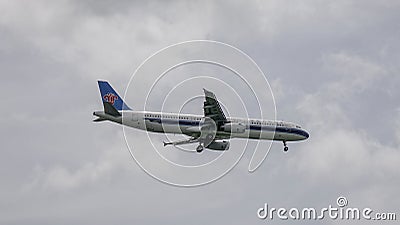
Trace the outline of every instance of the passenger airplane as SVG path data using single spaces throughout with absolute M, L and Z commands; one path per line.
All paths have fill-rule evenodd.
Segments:
M 287 141 L 298 141 L 307 139 L 310 135 L 297 124 L 289 122 L 280 121 L 238 118 L 232 118 L 226 117 L 215 95 L 204 88 L 205 98 L 203 109 L 205 115 L 197 115 L 170 113 L 139 111 L 134 111 L 125 104 L 123 100 L 111 86 L 107 81 L 98 81 L 98 83 L 104 107 L 104 111 L 96 111 L 92 114 L 96 116 L 95 122 L 104 121 L 110 121 L 131 127 L 152 132 L 167 133 L 175 133 L 187 135 L 189 139 L 172 142 L 164 142 L 164 146 L 171 145 L 179 145 L 195 143 L 199 144 L 195 151 L 200 153 L 205 148 L 222 151 L 229 149 L 230 142 L 225 139 L 238 138 L 261 139 L 282 141 L 284 146 L 284 151 L 288 151 Z

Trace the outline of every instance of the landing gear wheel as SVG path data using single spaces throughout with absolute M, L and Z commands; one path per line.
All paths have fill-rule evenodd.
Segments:
M 197 153 L 201 153 L 203 151 L 204 147 L 201 145 L 199 145 L 196 149 L 196 150 Z
M 288 147 L 285 140 L 284 142 L 283 140 L 284 147 L 284 151 L 287 152 L 288 151 Z

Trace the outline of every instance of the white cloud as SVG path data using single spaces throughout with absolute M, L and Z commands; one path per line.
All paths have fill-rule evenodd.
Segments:
M 398 180 L 397 168 L 400 162 L 400 152 L 389 143 L 384 143 L 369 130 L 357 126 L 347 107 L 348 103 L 356 104 L 361 94 L 376 89 L 385 88 L 378 85 L 387 79 L 388 73 L 381 65 L 370 60 L 363 59 L 362 57 L 341 52 L 323 56 L 324 68 L 327 79 L 315 92 L 307 95 L 299 102 L 297 108 L 298 112 L 307 118 L 307 123 L 305 127 L 309 129 L 311 137 L 300 152 L 296 151 L 296 157 L 292 158 L 288 168 L 314 185 L 329 184 L 334 180 L 334 186 L 327 186 L 329 190 L 338 190 L 352 195 L 354 201 L 361 202 L 373 195 L 383 197 L 371 199 L 367 202 L 377 207 L 393 207 L 397 204 L 386 191 L 390 192 L 399 185 L 398 181 L 389 182 L 394 176 Z M 369 113 L 366 110 L 359 113 Z M 366 117 L 361 114 L 360 117 Z
M 396 127 L 395 131 L 395 135 L 397 142 L 397 144 L 400 144 L 400 108 L 398 108 L 397 111 L 397 119 L 396 119 L 394 124 L 395 124 L 394 126 Z
M 28 182 L 24 185 L 23 190 L 26 191 L 44 190 L 57 192 L 62 191 L 76 191 L 76 189 L 86 188 L 98 183 L 107 183 L 111 181 L 113 176 L 119 173 L 130 171 L 134 163 L 130 158 L 125 148 L 124 143 L 118 143 L 121 141 L 120 132 L 113 134 L 109 140 L 108 138 L 108 144 L 102 144 L 103 147 L 107 147 L 108 148 L 97 153 L 99 155 L 94 155 L 92 159 L 80 160 L 80 163 L 76 166 L 69 166 L 66 164 L 61 164 L 49 165 L 45 167 L 39 164 L 35 166 L 33 175 Z
M 328 88 L 331 89 L 330 92 L 336 92 L 337 95 L 341 97 L 345 97 L 353 92 L 362 92 L 376 83 L 376 81 L 380 79 L 384 79 L 388 72 L 382 66 L 356 55 L 350 54 L 343 52 L 325 55 L 323 56 L 324 66 L 326 67 L 326 71 L 330 73 L 329 75 L 333 76 L 336 81 L 330 83 Z

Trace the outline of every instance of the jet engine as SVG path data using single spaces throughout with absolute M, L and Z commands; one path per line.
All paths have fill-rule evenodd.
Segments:
M 228 150 L 230 146 L 230 142 L 229 141 L 225 141 L 224 140 L 220 141 L 212 141 L 207 147 L 208 149 L 217 150 Z

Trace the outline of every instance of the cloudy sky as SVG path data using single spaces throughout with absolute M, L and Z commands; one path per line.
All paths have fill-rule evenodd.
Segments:
M 400 203 L 398 192 L 400 185 L 400 89 L 400 66 L 400 1 L 373 1 L 338 0 L 334 1 L 245 1 L 226 3 L 219 2 L 153 1 L 145 3 L 137 1 L 1 1 L 0 3 L 0 57 L 1 73 L 0 92 L 2 96 L 0 127 L 1 152 L 0 163 L 0 224 L 216 224 L 264 224 L 270 222 L 257 219 L 256 211 L 266 203 L 274 207 L 326 207 L 330 204 L 334 205 L 338 196 L 346 196 L 351 207 L 370 207 L 375 211 L 399 213 Z M 179 188 L 160 183 L 143 172 L 132 159 L 125 144 L 121 127 L 110 123 L 92 123 L 92 111 L 102 109 L 96 79 L 108 79 L 121 94 L 135 69 L 154 52 L 169 45 L 193 39 L 210 39 L 228 43 L 246 52 L 263 70 L 272 87 L 275 96 L 278 118 L 297 122 L 310 132 L 311 136 L 306 142 L 291 143 L 289 153 L 282 152 L 282 143 L 274 143 L 266 160 L 256 172 L 249 174 L 247 168 L 252 152 L 246 152 L 242 161 L 226 176 L 214 183 L 196 188 Z M 341 224 L 347 222 L 326 219 L 315 224 Z M 304 223 L 309 221 L 276 221 L 272 223 Z M 395 224 L 386 220 L 385 224 Z

